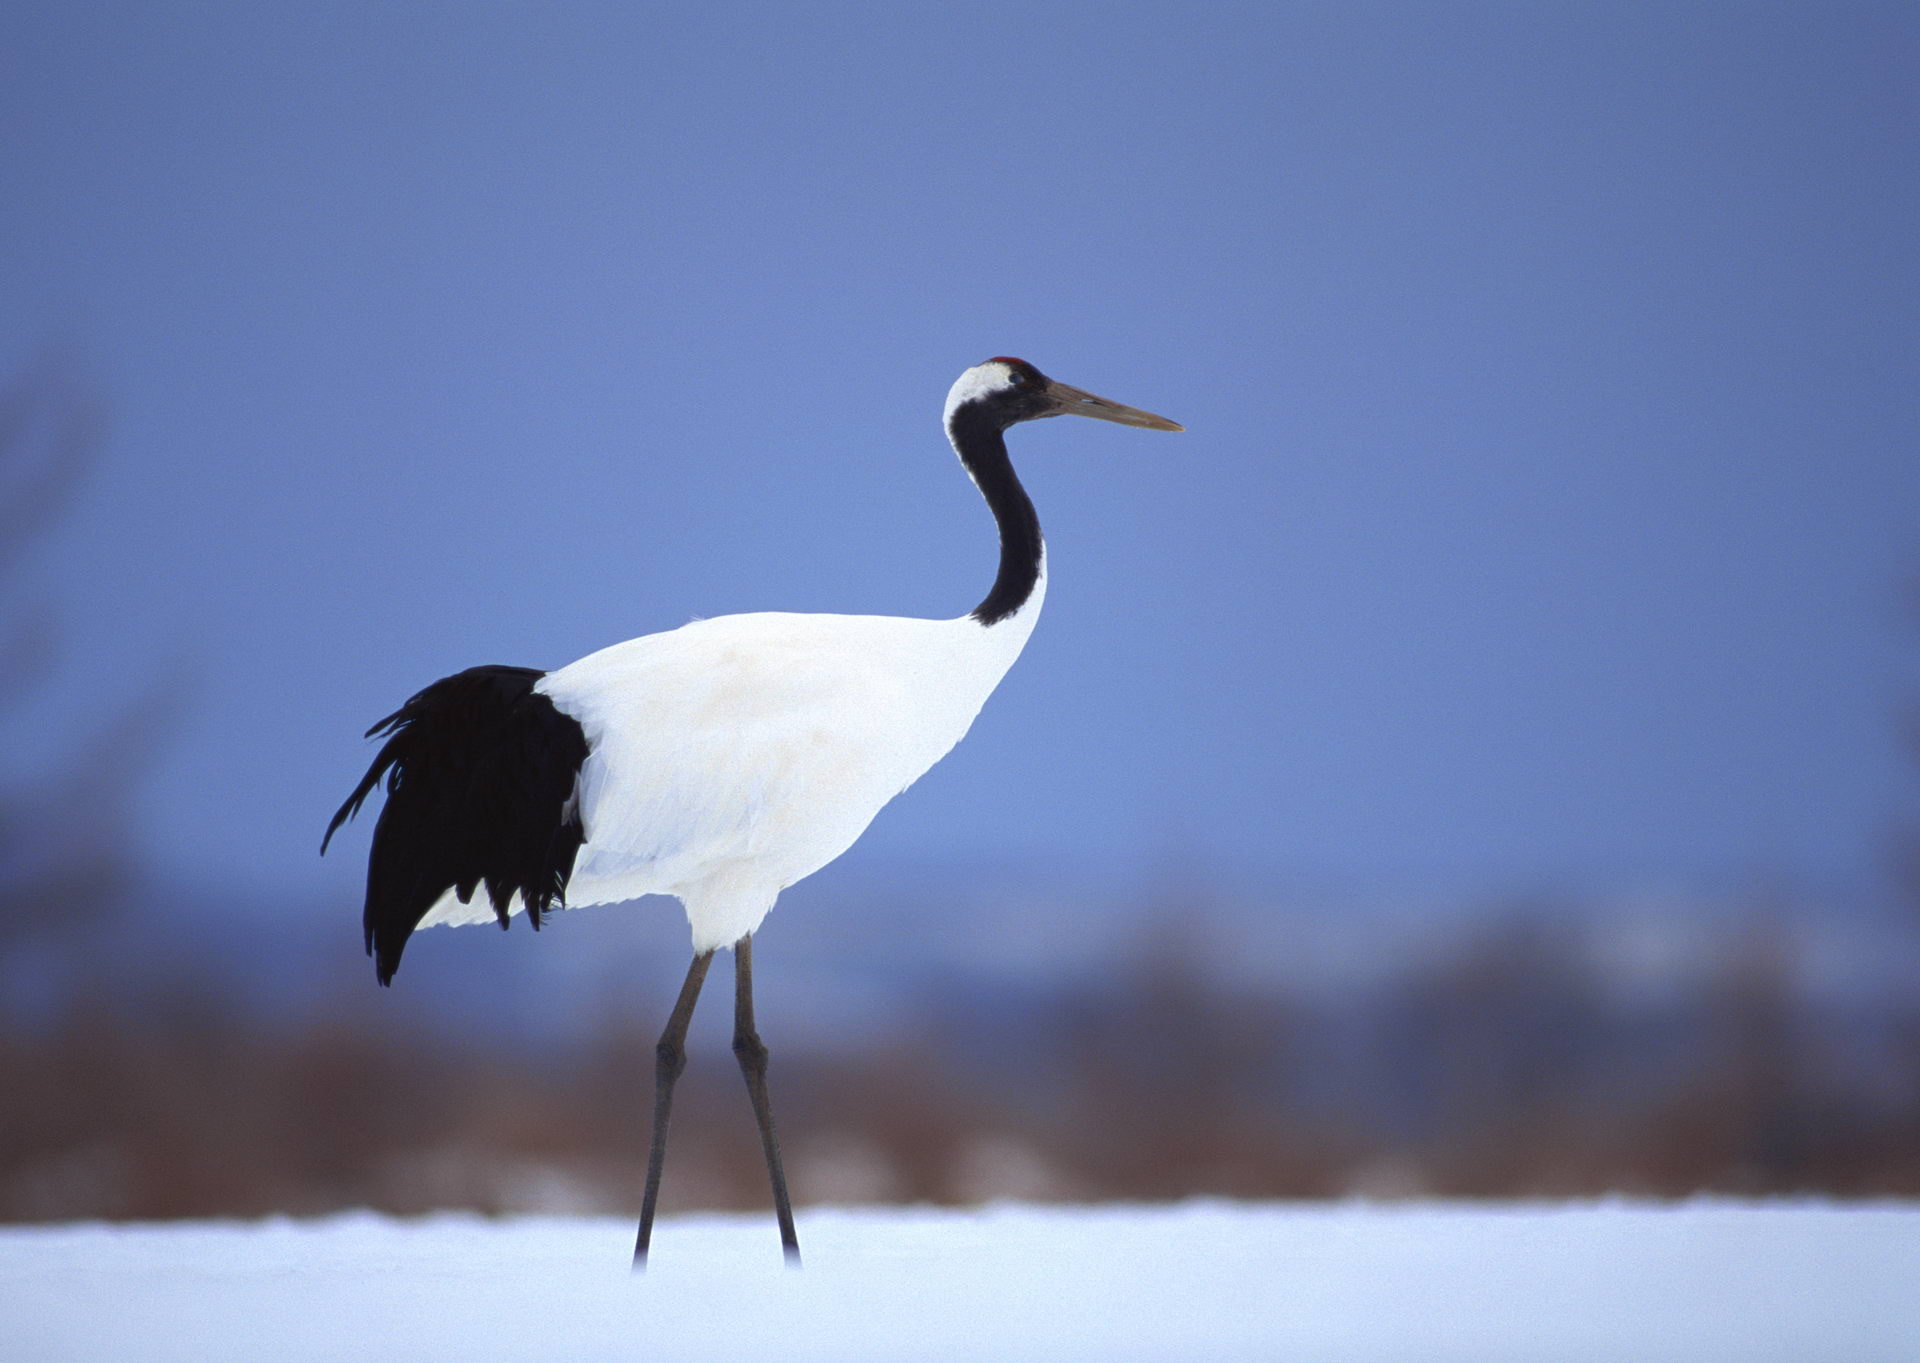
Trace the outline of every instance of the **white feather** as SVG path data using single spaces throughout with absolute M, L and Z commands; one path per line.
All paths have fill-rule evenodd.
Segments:
M 758 928 L 781 890 L 826 865 L 850 847 L 884 805 L 929 769 L 961 739 L 1030 636 L 1044 599 L 1044 570 L 1033 594 L 1016 614 L 989 628 L 970 618 L 931 620 L 875 616 L 761 613 L 707 619 L 603 649 L 543 678 L 535 687 L 582 724 L 590 749 L 577 792 L 586 838 L 566 893 L 568 906 L 614 902 L 652 893 L 677 896 L 687 910 L 695 953 L 729 945 Z M 449 891 L 421 925 L 493 921 L 484 890 L 465 903 Z
M 954 413 L 964 403 L 996 393 L 1012 386 L 1012 368 L 1002 360 L 993 360 L 970 368 L 962 373 L 951 387 L 944 409 L 944 420 L 950 423 Z

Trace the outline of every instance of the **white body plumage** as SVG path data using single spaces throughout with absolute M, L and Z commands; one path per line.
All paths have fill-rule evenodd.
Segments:
M 568 906 L 615 902 L 650 894 L 675 895 L 686 908 L 695 953 L 729 945 L 758 928 L 781 890 L 828 864 L 851 846 L 885 804 L 925 773 L 960 740 L 1028 641 L 1044 598 L 1044 573 L 1019 611 L 989 627 L 970 616 L 946 620 L 827 614 L 755 613 L 708 619 L 608 647 L 546 676 L 534 686 L 583 728 L 591 749 L 576 792 L 586 838 L 566 890 Z M 462 902 L 451 889 L 434 906 L 421 925 L 496 922 L 484 889 Z

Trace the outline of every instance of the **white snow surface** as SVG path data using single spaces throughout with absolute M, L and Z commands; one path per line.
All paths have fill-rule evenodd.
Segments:
M 695 1216 L 662 1221 L 645 1275 L 628 1271 L 632 1225 L 606 1217 L 487 1220 L 453 1213 L 403 1221 L 363 1212 L 310 1221 L 53 1226 L 0 1230 L 0 1353 L 10 1360 L 492 1360 L 1236 1360 L 1848 1360 L 1853 1363 L 1920 1358 L 1920 1206 L 1703 1201 L 1680 1204 L 1233 1204 L 1202 1201 L 1167 1207 L 810 1210 L 799 1219 L 806 1268 L 783 1269 L 771 1217 Z

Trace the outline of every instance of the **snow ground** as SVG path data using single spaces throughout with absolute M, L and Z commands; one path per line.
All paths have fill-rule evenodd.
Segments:
M 458 1214 L 404 1221 L 363 1213 L 303 1222 L 81 1225 L 0 1229 L 0 1354 L 10 1360 L 460 1360 L 990 1360 L 1586 1360 L 1910 1360 L 1920 1356 L 1920 1206 L 1708 1201 L 1680 1204 L 1188 1204 L 1166 1207 L 809 1210 L 799 1221 L 807 1268 L 783 1271 L 771 1217 L 697 1216 L 662 1222 L 647 1275 L 629 1274 L 630 1223 L 605 1218 L 490 1221 Z

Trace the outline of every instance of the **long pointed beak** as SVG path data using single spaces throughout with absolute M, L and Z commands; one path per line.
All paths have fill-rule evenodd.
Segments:
M 1050 415 L 1067 414 L 1094 418 L 1146 429 L 1166 431 L 1183 431 L 1185 427 L 1168 419 L 1143 410 L 1123 405 L 1056 381 L 1049 381 L 1048 395 L 1059 405 Z

